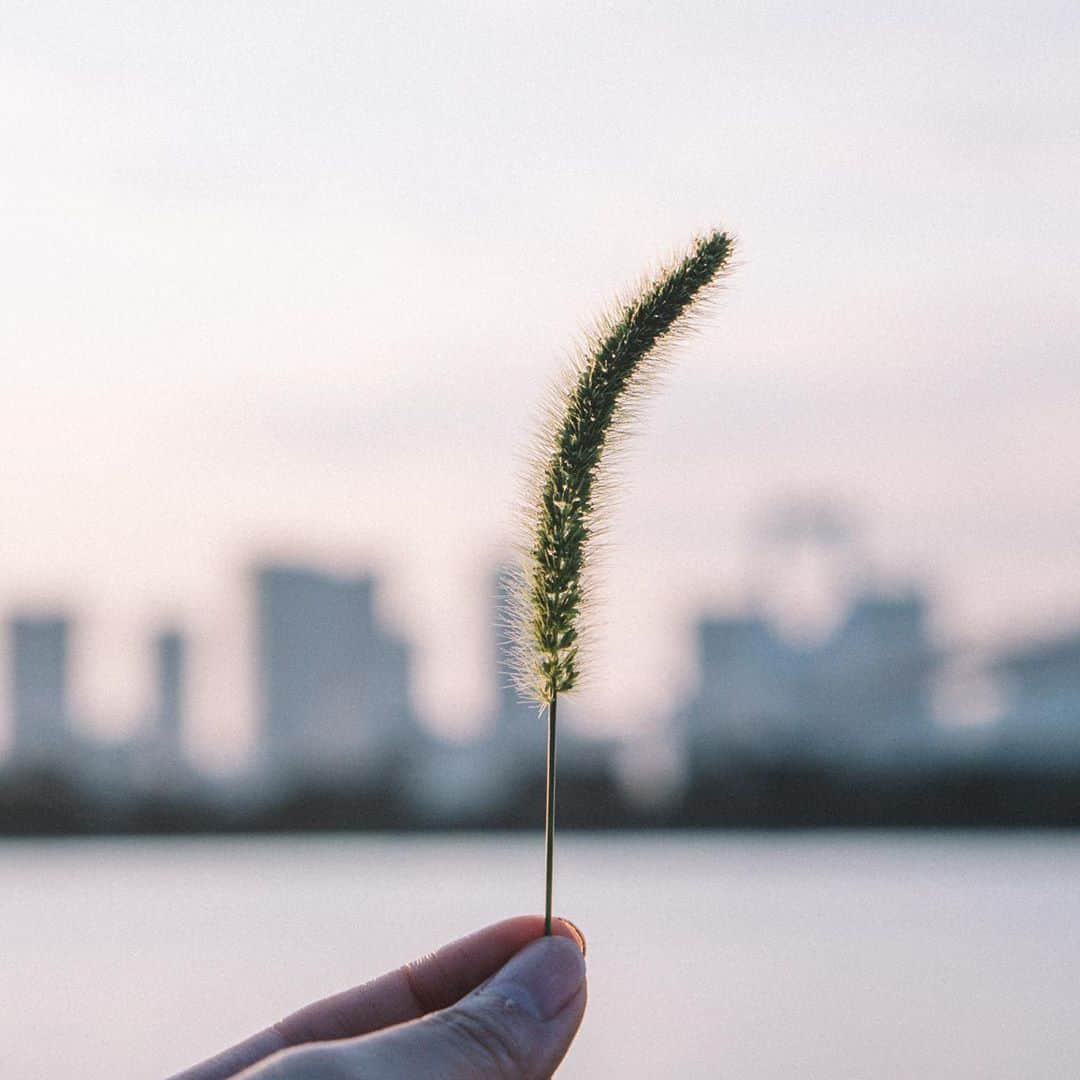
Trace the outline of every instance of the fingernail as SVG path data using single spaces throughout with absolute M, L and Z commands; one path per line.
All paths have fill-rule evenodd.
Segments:
M 566 925 L 576 937 L 580 949 L 583 956 L 587 955 L 587 946 L 585 937 L 583 933 L 577 925 L 569 919 L 560 916 L 559 921 Z
M 563 937 L 544 937 L 525 947 L 498 972 L 485 989 L 487 993 L 498 995 L 512 1002 L 535 1019 L 543 1021 L 550 1020 L 557 1016 L 579 990 L 585 978 L 585 965 L 582 953 L 575 943 Z

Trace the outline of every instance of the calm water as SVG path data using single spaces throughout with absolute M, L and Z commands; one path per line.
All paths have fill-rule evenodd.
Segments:
M 558 907 L 579 922 L 589 937 L 591 1003 L 581 1035 L 560 1077 L 901 1078 L 1064 1078 L 1080 1076 L 1080 836 L 808 836 L 561 837 L 557 881 Z M 542 896 L 542 854 L 539 839 L 309 839 L 0 843 L 0 1075 L 7 1080 L 50 1077 L 111 1078 L 160 1076 L 193 1062 L 308 1000 L 357 982 L 484 923 L 535 907 Z

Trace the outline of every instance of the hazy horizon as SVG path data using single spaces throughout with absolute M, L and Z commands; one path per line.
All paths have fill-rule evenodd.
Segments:
M 938 634 L 969 643 L 1080 621 L 1080 505 L 1068 495 L 1080 468 L 1080 318 L 1075 293 L 1080 147 L 1080 11 L 1073 5 L 839 6 L 827 20 L 773 6 L 418 5 L 373 11 L 345 5 L 185 4 L 11 4 L 0 43 L 3 281 L 0 485 L 8 508 L 0 538 L 0 612 L 58 602 L 80 618 L 75 699 L 101 731 L 136 717 L 149 691 L 148 636 L 159 618 L 179 619 L 193 635 L 195 741 L 208 760 L 236 753 L 253 724 L 244 568 L 264 551 L 376 569 L 386 615 L 415 645 L 419 711 L 442 731 L 462 730 L 490 701 L 488 571 L 511 539 L 519 465 L 538 406 L 578 334 L 620 289 L 697 230 L 720 223 L 740 238 L 738 268 L 716 310 L 675 364 L 634 445 L 607 563 L 604 645 L 582 710 L 600 727 L 632 726 L 672 703 L 686 682 L 690 622 L 700 604 L 735 605 L 747 596 L 747 522 L 777 495 L 823 491 L 862 510 L 876 564 L 889 579 L 917 578 L 934 591 Z

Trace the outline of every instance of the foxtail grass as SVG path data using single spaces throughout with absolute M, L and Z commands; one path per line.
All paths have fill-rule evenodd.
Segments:
M 687 327 L 689 317 L 713 294 L 729 263 L 734 243 L 726 232 L 712 231 L 695 239 L 688 249 L 648 280 L 597 323 L 556 394 L 536 459 L 533 493 L 526 506 L 527 538 L 515 605 L 516 683 L 548 716 L 547 779 L 545 840 L 546 858 L 545 932 L 551 932 L 555 810 L 556 725 L 558 697 L 575 689 L 580 680 L 589 593 L 588 583 L 596 539 L 603 527 L 598 515 L 612 487 L 604 467 L 616 442 L 628 432 L 636 403 L 653 388 L 676 334 Z

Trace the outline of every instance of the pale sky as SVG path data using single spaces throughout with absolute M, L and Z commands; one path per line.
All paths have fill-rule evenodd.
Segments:
M 252 725 L 245 566 L 256 552 L 279 552 L 378 568 L 386 616 L 417 645 L 418 706 L 444 731 L 464 728 L 489 702 L 487 567 L 511 534 L 519 465 L 538 404 L 580 331 L 612 295 L 697 230 L 721 223 L 740 237 L 740 265 L 715 313 L 676 363 L 626 466 L 627 491 L 612 525 L 602 646 L 580 712 L 600 728 L 631 727 L 673 702 L 687 685 L 691 618 L 704 605 L 735 605 L 746 595 L 747 521 L 777 494 L 812 491 L 849 497 L 862 509 L 882 574 L 917 577 L 935 589 L 940 639 L 975 643 L 1080 621 L 1080 338 L 1076 254 L 1080 246 L 1080 10 L 1075 3 L 1002 5 L 520 4 L 51 3 L 6 1 L 0 21 L 0 366 L 1 611 L 62 601 L 80 619 L 76 700 L 96 727 L 117 731 L 136 717 L 148 688 L 144 640 L 159 618 L 180 618 L 194 635 L 195 742 L 208 759 L 241 749 Z

